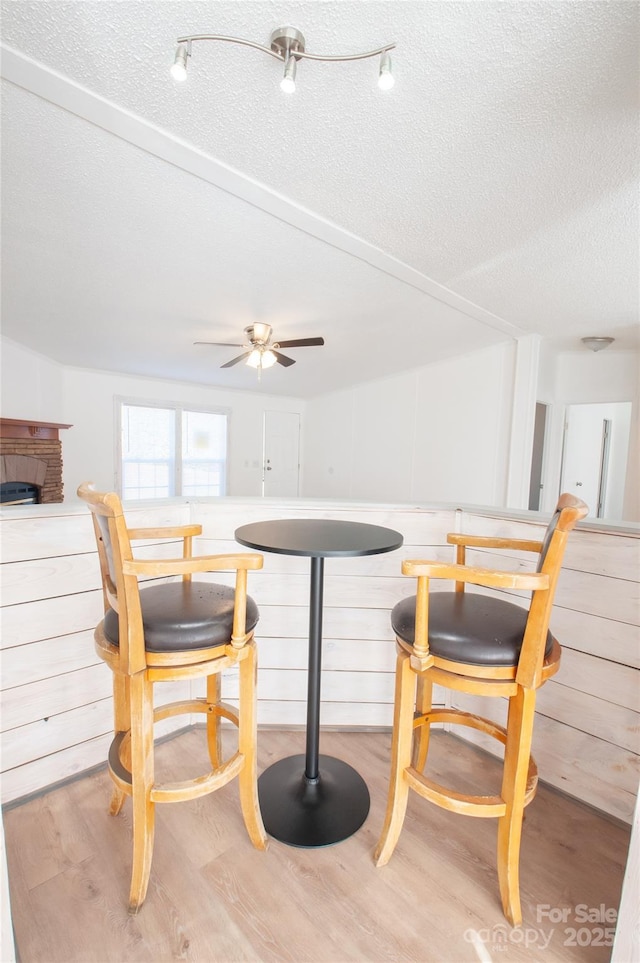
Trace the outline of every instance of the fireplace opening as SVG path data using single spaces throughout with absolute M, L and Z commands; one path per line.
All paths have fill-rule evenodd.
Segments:
M 35 504 L 40 502 L 40 490 L 38 486 L 23 482 L 15 481 L 5 482 L 0 484 L 0 504 L 9 505 Z

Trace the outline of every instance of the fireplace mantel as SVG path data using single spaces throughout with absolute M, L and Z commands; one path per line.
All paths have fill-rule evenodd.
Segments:
M 59 430 L 71 428 L 70 424 L 55 423 L 30 420 L 18 420 L 14 419 L 0 418 L 0 437 L 5 438 L 27 438 L 25 439 L 35 438 L 51 440 L 59 440 Z

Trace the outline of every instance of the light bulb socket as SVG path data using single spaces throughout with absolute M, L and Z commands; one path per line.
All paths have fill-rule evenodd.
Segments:
M 383 90 L 389 90 L 394 86 L 395 80 L 391 71 L 391 58 L 388 51 L 384 51 L 381 56 L 378 81 L 378 87 Z

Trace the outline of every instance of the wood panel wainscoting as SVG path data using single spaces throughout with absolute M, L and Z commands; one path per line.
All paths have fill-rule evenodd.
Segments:
M 2 545 L 2 802 L 13 807 L 28 797 L 103 764 L 111 740 L 111 673 L 95 656 L 92 630 L 103 615 L 100 575 L 90 514 L 81 502 L 19 506 L 0 509 Z M 233 533 L 241 524 L 273 518 L 334 518 L 372 523 L 401 531 L 404 547 L 388 555 L 328 560 L 325 570 L 321 723 L 324 729 L 375 731 L 388 742 L 393 716 L 394 637 L 390 623 L 390 608 L 408 593 L 408 580 L 401 575 L 401 560 L 407 558 L 454 560 L 445 536 L 451 531 L 539 540 L 549 519 L 535 513 L 446 506 L 415 507 L 326 501 L 225 498 L 130 503 L 125 509 L 132 527 L 202 524 L 203 533 L 194 550 L 205 555 L 238 550 Z M 584 521 L 570 538 L 550 626 L 563 645 L 563 667 L 539 694 L 534 750 L 542 781 L 623 823 L 631 823 L 639 775 L 639 526 L 608 527 Z M 264 553 L 264 570 L 250 574 L 249 589 L 262 615 L 256 631 L 259 659 L 258 710 L 261 729 L 300 730 L 305 724 L 309 586 L 308 559 Z M 470 564 L 522 570 L 531 560 L 514 552 L 469 552 Z M 175 555 L 176 542 L 152 540 L 136 549 L 141 557 Z M 166 701 L 200 695 L 196 682 L 167 685 Z M 288 751 L 303 751 L 303 732 L 287 732 Z M 222 697 L 233 703 L 239 682 L 232 676 Z M 157 728 L 164 734 L 180 723 L 167 719 Z M 473 729 L 457 734 L 475 740 Z M 440 691 L 435 701 L 444 704 L 445 694 Z M 364 649 L 368 668 L 362 669 Z
M 18 799 L 102 762 L 110 739 L 111 711 L 110 675 L 94 654 L 92 635 L 102 612 L 99 570 L 90 517 L 81 502 L 54 506 L 36 505 L 3 509 L 0 513 L 2 541 L 2 738 L 3 802 Z M 601 528 L 584 522 L 570 538 L 550 625 L 564 648 L 561 672 L 540 692 L 535 751 L 542 779 L 624 822 L 631 822 L 639 775 L 639 531 Z M 392 527 L 405 535 L 404 547 L 388 555 L 329 560 L 325 573 L 322 726 L 353 728 L 390 727 L 393 715 L 394 638 L 389 621 L 390 608 L 408 593 L 408 580 L 399 573 L 402 558 L 452 559 L 452 549 L 445 541 L 449 530 L 535 539 L 545 530 L 545 516 L 463 508 L 384 506 L 327 502 L 229 499 L 132 503 L 126 509 L 132 526 L 203 524 L 203 536 L 195 541 L 199 554 L 214 554 L 237 550 L 234 529 L 247 522 L 280 517 L 340 518 Z M 262 612 L 256 635 L 259 647 L 259 724 L 285 727 L 305 724 L 309 576 L 307 559 L 265 553 L 263 571 L 251 574 L 249 590 Z M 522 570 L 531 561 L 523 554 L 470 552 L 471 564 Z M 141 558 L 156 553 L 170 557 L 176 545 L 151 543 L 139 547 Z M 232 701 L 237 694 L 237 681 L 232 678 L 224 697 Z M 363 645 L 367 654 L 367 671 L 361 670 Z M 167 702 L 182 695 L 167 693 Z

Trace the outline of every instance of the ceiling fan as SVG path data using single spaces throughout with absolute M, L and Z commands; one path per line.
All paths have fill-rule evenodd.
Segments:
M 295 359 L 291 358 L 280 353 L 279 349 L 307 346 L 324 346 L 324 339 L 319 337 L 285 340 L 278 342 L 272 340 L 272 326 L 262 322 L 257 322 L 243 329 L 247 340 L 244 344 L 197 341 L 195 345 L 208 345 L 230 347 L 242 347 L 246 349 L 244 353 L 221 365 L 221 368 L 229 368 L 245 360 L 247 365 L 260 369 L 270 367 L 276 363 L 287 367 L 295 363 Z

